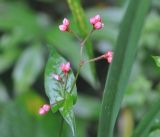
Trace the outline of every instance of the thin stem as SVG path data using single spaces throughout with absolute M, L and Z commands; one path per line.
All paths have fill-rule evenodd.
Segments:
M 71 33 L 78 39 L 79 43 L 80 42 L 82 41 L 80 37 L 72 30 L 67 31 Z
M 91 35 L 94 30 L 93 28 L 88 34 L 84 40 L 80 43 L 81 47 L 80 52 L 80 59 L 82 59 L 83 53 L 83 49 L 84 45 L 88 39 Z
M 82 60 L 83 50 L 83 46 L 81 46 L 80 51 L 80 62 Z
M 94 30 L 93 28 L 86 37 L 81 43 L 81 46 L 85 46 L 84 45 L 88 39 L 91 35 Z
M 59 101 L 54 102 L 56 103 L 54 103 L 50 105 L 55 105 L 59 103 L 64 101 L 64 99 L 63 99 Z
M 68 78 L 68 74 L 66 74 L 65 77 L 65 81 L 64 90 L 66 90 L 67 80 Z
M 64 119 L 62 117 L 60 128 L 59 133 L 59 137 L 63 136 L 62 135 L 63 127 L 64 123 Z
M 71 88 L 70 93 L 71 93 L 75 85 L 79 74 L 82 66 L 81 62 L 80 62 L 76 75 L 73 83 Z
M 104 55 L 97 57 L 86 61 L 82 64 L 84 65 L 91 62 L 96 61 L 97 61 L 104 58 Z
M 71 93 L 75 85 L 79 74 L 82 66 L 83 64 L 82 58 L 83 50 L 84 45 L 94 30 L 93 28 L 82 42 L 80 40 L 81 44 L 80 42 L 81 47 L 80 52 L 80 60 L 77 72 L 73 83 L 71 88 L 70 93 Z M 74 34 L 76 36 L 74 32 L 71 30 L 69 31 Z M 78 37 L 78 39 L 79 39 L 79 38 Z

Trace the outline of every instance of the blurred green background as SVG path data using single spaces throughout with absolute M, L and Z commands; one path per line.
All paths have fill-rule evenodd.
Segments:
M 44 116 L 38 116 L 38 109 L 43 103 L 48 101 L 44 91 L 44 71 L 49 53 L 48 46 L 54 48 L 71 62 L 73 70 L 76 72 L 79 55 L 79 44 L 69 33 L 61 33 L 57 27 L 65 16 L 71 20 L 71 26 L 76 32 L 80 32 L 76 26 L 67 2 L 63 0 L 1 0 L 0 3 L 0 137 L 58 137 L 59 135 L 60 124 L 62 119 L 59 113 L 53 114 L 50 112 Z M 133 129 L 148 110 L 148 108 L 160 95 L 160 68 L 157 67 L 152 56 L 160 56 L 160 0 L 152 0 L 152 6 L 147 16 L 139 43 L 137 54 L 128 85 L 117 122 L 115 130 L 115 137 L 130 137 Z M 95 66 L 97 78 L 93 81 L 93 77 L 88 68 L 84 70 L 83 69 L 77 84 L 78 92 L 78 100 L 75 106 L 76 121 L 77 127 L 78 137 L 96 137 L 101 100 L 105 81 L 107 74 L 108 66 L 107 61 L 103 60 L 99 62 L 96 62 Z M 87 18 L 99 14 L 101 15 L 105 26 L 102 30 L 94 32 L 91 39 L 95 57 L 103 54 L 108 50 L 114 50 L 114 48 L 119 30 L 120 24 L 128 2 L 128 0 L 82 0 L 81 2 Z M 152 126 L 149 137 L 160 137 L 160 115 L 159 119 L 155 119 Z M 68 127 L 65 123 L 63 130 L 63 137 L 71 137 L 70 129 L 68 131 Z M 86 20 L 89 27 L 91 27 L 88 20 Z M 94 85 L 99 85 L 98 88 Z

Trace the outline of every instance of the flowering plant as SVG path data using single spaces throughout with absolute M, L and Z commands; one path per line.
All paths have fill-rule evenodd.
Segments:
M 80 55 L 77 72 L 76 71 L 75 78 L 71 68 L 72 64 L 70 61 L 67 61 L 62 57 L 54 50 L 52 50 L 46 66 L 45 75 L 45 90 L 48 97 L 50 101 L 50 105 L 45 104 L 39 109 L 39 114 L 43 115 L 51 109 L 53 113 L 59 111 L 63 118 L 61 126 L 60 131 L 59 137 L 61 137 L 63 126 L 64 121 L 68 124 L 71 130 L 74 137 L 76 137 L 76 127 L 74 114 L 73 107 L 75 105 L 77 98 L 77 92 L 76 83 L 80 72 L 83 68 L 83 66 L 91 62 L 98 61 L 102 59 L 106 59 L 108 63 L 111 63 L 106 81 L 102 100 L 101 109 L 99 120 L 98 131 L 98 137 L 113 137 L 114 128 L 125 90 L 136 52 L 136 48 L 138 44 L 138 40 L 141 32 L 145 17 L 149 8 L 149 1 L 143 0 L 136 0 L 134 1 L 130 0 L 127 10 L 122 23 L 116 46 L 114 52 L 114 59 L 112 51 L 106 51 L 106 53 L 98 57 L 89 59 L 84 59 L 84 49 L 87 48 L 86 43 L 88 39 L 94 31 L 102 29 L 104 25 L 99 14 L 89 19 L 89 21 L 92 26 L 92 28 L 83 40 L 71 29 L 69 19 L 65 18 L 62 23 L 59 27 L 60 31 L 64 32 L 68 32 L 77 38 L 80 44 L 80 49 L 79 53 Z M 142 120 L 142 124 L 140 124 L 133 134 L 133 137 L 141 137 L 141 135 L 146 135 L 150 128 L 142 129 L 151 124 L 151 120 L 155 118 L 159 107 L 159 102 L 155 106 L 146 117 Z M 77 17 L 77 21 L 81 21 L 82 17 L 78 14 L 83 12 L 76 1 L 72 0 L 68 0 L 71 10 L 75 13 L 75 17 Z M 143 6 L 143 13 L 139 12 Z M 77 6 L 80 9 L 76 10 Z
M 80 56 L 78 68 L 78 70 L 74 78 L 74 75 L 71 69 L 71 63 L 66 61 L 66 60 L 57 53 L 54 51 L 51 52 L 51 56 L 48 61 L 46 68 L 45 75 L 45 89 L 50 101 L 50 105 L 46 104 L 43 105 L 39 110 L 39 115 L 43 115 L 49 111 L 50 108 L 53 112 L 57 112 L 59 110 L 61 114 L 72 130 L 73 136 L 75 136 L 75 127 L 73 126 L 75 121 L 74 120 L 73 106 L 76 102 L 77 94 L 76 84 L 80 71 L 85 64 L 103 59 L 106 59 L 108 63 L 111 63 L 113 54 L 112 51 L 108 51 L 104 54 L 98 57 L 92 59 L 86 60 L 83 59 L 83 52 L 85 45 L 86 42 L 93 32 L 96 30 L 103 29 L 104 25 L 100 16 L 101 15 L 97 15 L 91 18 L 90 19 L 90 24 L 93 26 L 91 30 L 83 41 L 70 27 L 70 21 L 66 18 L 65 17 L 61 25 L 59 25 L 59 30 L 63 32 L 68 32 L 75 36 L 79 42 L 80 44 L 80 53 L 79 51 Z

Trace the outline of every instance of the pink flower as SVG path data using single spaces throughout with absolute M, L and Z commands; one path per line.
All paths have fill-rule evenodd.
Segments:
M 94 17 L 93 17 L 91 19 L 90 17 L 90 22 L 93 26 L 96 22 L 96 21 Z
M 49 111 L 51 107 L 49 106 L 51 105 L 45 104 L 44 103 L 43 108 L 47 113 Z
M 63 25 L 69 26 L 70 24 L 69 20 L 66 18 L 64 18 L 63 23 Z
M 65 64 L 63 63 L 60 68 L 62 68 L 60 69 L 64 72 L 65 76 L 70 70 L 70 62 L 68 62 Z
M 70 23 L 68 19 L 66 18 L 64 18 L 63 23 L 60 25 L 59 26 L 60 31 L 64 32 L 67 31 L 68 31 Z
M 60 25 L 59 26 L 60 31 L 64 32 L 67 31 L 68 27 L 65 25 L 62 24 Z
M 60 75 L 52 73 L 54 74 L 51 75 L 55 80 L 60 81 L 61 79 Z
M 93 18 L 95 18 L 96 23 L 99 22 L 101 22 L 101 18 L 100 15 L 97 15 Z
M 104 23 L 103 25 L 100 15 L 97 15 L 95 16 L 91 18 L 90 17 L 90 22 L 93 26 L 93 28 L 97 30 L 103 28 L 104 27 Z
M 46 104 L 44 104 L 41 108 L 40 106 L 39 113 L 40 115 L 44 115 L 45 114 L 51 109 L 50 105 Z
M 100 22 L 96 22 L 98 23 L 94 24 L 94 29 L 98 30 L 104 27 L 104 24 Z
M 107 63 L 111 63 L 112 61 L 113 56 L 113 52 L 111 51 L 107 51 L 104 55 L 103 57 L 109 62 Z
M 46 111 L 42 108 L 39 109 L 39 114 L 42 115 L 46 114 Z

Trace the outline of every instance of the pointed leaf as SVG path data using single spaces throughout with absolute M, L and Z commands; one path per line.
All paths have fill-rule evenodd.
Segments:
M 60 67 L 62 63 L 66 63 L 66 60 L 53 50 L 51 53 L 46 66 L 45 73 L 45 90 L 48 97 L 50 101 L 51 106 L 53 113 L 59 110 L 61 114 L 70 127 L 71 127 L 73 135 L 75 135 L 75 126 L 74 119 L 73 106 L 76 101 L 77 96 L 77 92 L 76 85 L 74 88 L 72 92 L 70 92 L 73 83 L 75 78 L 74 77 L 73 72 L 70 70 L 67 75 L 68 76 L 64 75 L 60 68 Z M 54 74 L 58 74 L 61 78 L 61 80 L 56 80 L 52 75 Z M 67 81 L 67 82 L 65 85 L 65 81 Z
M 73 109 L 73 99 L 71 95 L 70 94 L 66 94 L 66 98 L 64 104 L 64 105 L 60 110 L 60 112 L 65 120 L 67 122 L 71 129 L 74 137 L 76 136 L 76 133 L 75 120 Z
M 104 91 L 102 103 L 102 108 L 100 116 L 99 128 L 98 137 L 113 137 L 114 126 L 116 121 L 116 120 L 120 107 L 122 101 L 129 77 L 129 75 L 131 71 L 132 65 L 135 59 L 135 56 L 141 31 L 144 23 L 145 17 L 149 8 L 149 0 L 130 0 L 129 5 L 126 12 L 123 20 L 121 26 L 121 28 L 117 42 L 114 55 L 113 60 L 110 67 L 109 72 Z
M 29 88 L 35 81 L 37 77 L 40 73 L 43 67 L 44 62 L 43 55 L 43 48 L 37 44 L 36 44 L 31 47 L 27 48 L 22 54 L 17 63 L 15 68 L 14 69 L 13 73 L 14 87 L 16 92 L 19 93 L 25 91 L 27 91 Z

